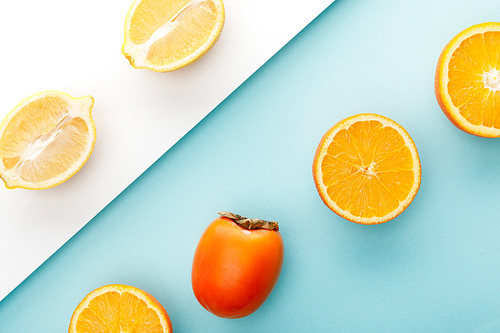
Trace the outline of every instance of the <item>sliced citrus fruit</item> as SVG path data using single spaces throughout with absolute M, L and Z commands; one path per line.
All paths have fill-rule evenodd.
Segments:
M 0 176 L 3 180 L 7 188 L 44 189 L 55 186 L 67 180 L 80 170 L 91 154 L 96 140 L 96 128 L 91 116 L 94 99 L 90 96 L 74 98 L 64 93 L 55 91 L 46 91 L 31 96 L 20 102 L 6 117 L 0 126 Z
M 438 102 L 442 110 L 452 123 L 460 129 L 471 134 L 484 137 L 500 137 L 500 23 L 489 22 L 473 26 L 463 31 L 453 38 L 443 50 L 438 62 L 435 79 L 435 90 Z
M 385 222 L 394 218 L 404 211 L 414 198 L 420 186 L 421 170 L 419 157 L 415 144 L 407 132 L 400 125 L 388 118 L 374 114 L 359 114 L 345 119 L 332 127 L 323 137 L 317 149 L 314 160 L 313 167 L 314 182 L 321 198 L 328 207 L 340 216 L 350 221 L 363 224 L 376 224 Z
M 132 286 L 114 284 L 104 286 L 97 289 L 88 294 L 79 304 L 72 315 L 69 328 L 69 333 L 120 333 L 124 332 L 137 333 L 168 333 L 172 332 L 172 327 L 170 319 L 164 307 L 150 294 Z
M 134 68 L 145 68 L 155 71 L 162 72 L 171 71 L 185 66 L 198 59 L 211 49 L 218 39 L 224 25 L 225 13 L 222 0 L 137 0 L 132 4 L 127 17 L 125 27 L 125 39 L 122 51 Z

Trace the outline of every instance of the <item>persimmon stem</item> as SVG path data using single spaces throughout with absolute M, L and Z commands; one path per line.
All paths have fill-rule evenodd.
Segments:
M 241 227 L 248 230 L 265 229 L 278 231 L 279 229 L 278 223 L 274 221 L 268 221 L 260 219 L 250 219 L 237 214 L 232 213 L 228 212 L 217 212 L 221 216 L 232 220 Z

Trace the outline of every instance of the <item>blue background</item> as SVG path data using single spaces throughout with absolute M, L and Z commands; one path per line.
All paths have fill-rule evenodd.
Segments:
M 445 117 L 436 103 L 433 84 L 435 66 L 441 50 L 454 35 L 473 24 L 500 20 L 500 2 L 496 0 L 428 0 L 412 1 L 390 0 L 338 0 L 238 89 L 13 292 L 0 303 L 0 332 L 64 332 L 79 301 L 91 290 L 109 283 L 131 284 L 152 293 L 167 309 L 177 332 L 500 332 L 500 171 L 500 141 L 470 136 L 456 129 Z M 312 181 L 311 166 L 316 146 L 326 130 L 343 118 L 360 112 L 374 112 L 390 117 L 405 127 L 413 138 L 419 150 L 423 172 L 420 191 L 408 209 L 393 221 L 377 226 L 362 226 L 343 220 L 328 209 L 319 198 Z M 199 306 L 191 290 L 190 273 L 194 250 L 202 232 L 221 210 L 279 221 L 285 244 L 285 263 L 279 282 L 267 302 L 254 315 L 238 320 L 219 319 Z M 159 75 L 144 71 L 144 77 Z

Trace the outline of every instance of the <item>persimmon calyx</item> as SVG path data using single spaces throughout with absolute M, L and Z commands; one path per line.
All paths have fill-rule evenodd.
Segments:
M 278 231 L 279 229 L 278 223 L 275 221 L 268 221 L 260 219 L 252 219 L 244 217 L 240 215 L 228 212 L 217 212 L 221 216 L 232 220 L 241 227 L 248 230 L 262 229 L 273 230 Z

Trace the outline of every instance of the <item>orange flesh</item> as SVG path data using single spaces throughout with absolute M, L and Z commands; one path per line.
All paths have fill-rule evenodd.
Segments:
M 4 156 L 1 161 L 7 170 L 18 169 L 18 173 L 23 180 L 37 182 L 48 180 L 62 174 L 78 160 L 85 149 L 85 145 L 89 130 L 88 126 L 82 118 L 70 114 L 70 107 L 67 101 L 56 97 L 44 97 L 30 103 L 24 107 L 12 118 L 0 140 L 0 156 Z M 61 153 L 65 155 L 64 159 L 59 157 Z
M 405 141 L 395 129 L 384 125 L 380 122 L 375 120 L 354 122 L 350 127 L 340 130 L 333 139 L 321 164 L 322 180 L 327 189 L 328 196 L 343 210 L 347 211 L 354 215 L 368 218 L 385 216 L 395 210 L 403 200 L 407 198 L 414 184 L 414 163 L 410 149 L 406 145 Z
M 138 44 L 148 45 L 146 59 L 150 62 L 159 65 L 167 64 L 184 58 L 200 48 L 208 39 L 216 24 L 217 8 L 213 1 L 209 0 L 144 0 L 137 7 L 131 20 L 130 37 L 133 43 Z
M 469 122 L 474 125 L 481 125 L 492 128 L 500 129 L 500 31 L 491 31 L 476 34 L 464 40 L 454 52 L 450 60 L 448 68 L 448 75 L 449 81 L 447 86 L 449 95 L 454 106 L 458 108 L 461 115 Z
M 136 296 L 127 292 L 120 293 L 110 291 L 96 297 L 90 301 L 88 307 L 81 312 L 77 320 L 76 331 L 79 333 L 90 332 L 101 333 L 117 333 L 126 332 L 135 333 L 158 332 L 164 332 L 159 316 L 153 309 L 149 308 L 147 304 Z

